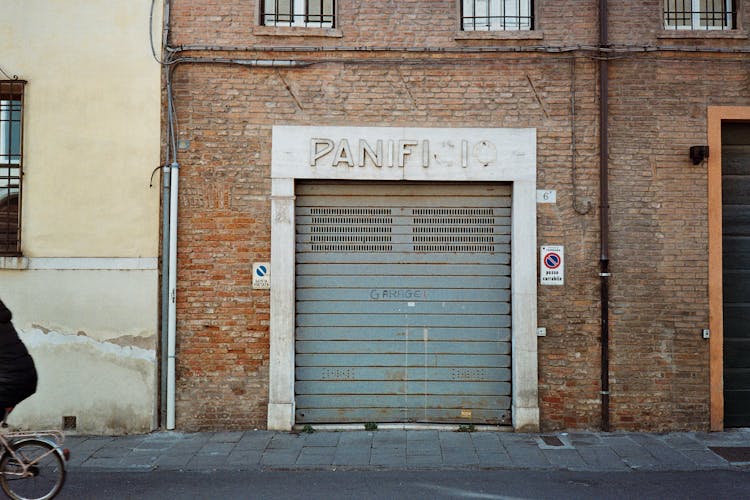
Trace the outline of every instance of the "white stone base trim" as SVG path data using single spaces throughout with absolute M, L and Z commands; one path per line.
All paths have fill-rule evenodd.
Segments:
M 269 403 L 268 408 L 268 423 L 267 421 L 268 430 L 279 431 L 291 431 L 294 423 L 294 405 L 286 403 Z
M 516 432 L 539 432 L 540 428 L 540 415 L 538 407 L 532 408 L 525 408 L 513 407 L 513 427 Z

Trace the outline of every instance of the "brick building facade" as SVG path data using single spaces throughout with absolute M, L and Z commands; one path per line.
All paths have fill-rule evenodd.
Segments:
M 302 194 L 336 182 L 355 193 L 378 180 L 409 188 L 418 180 L 463 187 L 505 185 L 512 190 L 512 279 L 510 412 L 508 419 L 476 419 L 468 409 L 438 419 L 405 417 L 408 422 L 505 423 L 520 429 L 581 429 L 662 430 L 723 428 L 721 252 L 721 200 L 708 195 L 721 181 L 722 123 L 750 121 L 750 3 L 739 0 L 718 29 L 669 29 L 664 1 L 610 1 L 604 16 L 597 1 L 533 1 L 527 26 L 516 29 L 461 29 L 468 3 L 454 0 L 335 2 L 335 19 L 306 26 L 262 16 L 259 0 L 172 0 L 169 4 L 165 103 L 172 97 L 174 121 L 166 110 L 165 161 L 179 163 L 179 210 L 177 235 L 175 416 L 179 429 L 287 428 L 305 421 L 294 404 L 302 385 L 294 360 L 306 352 L 295 340 L 295 287 L 305 279 L 299 260 L 295 277 L 294 209 Z M 540 246 L 564 247 L 564 285 L 540 285 Z M 393 166 L 359 165 L 357 140 L 394 147 Z M 432 168 L 452 130 L 457 150 L 467 146 L 466 164 Z M 487 160 L 462 134 L 468 129 L 497 139 Z M 271 263 L 271 289 L 253 288 L 253 263 Z M 373 414 L 345 413 L 343 420 L 312 419 L 311 424 L 377 422 Z M 694 146 L 710 145 L 708 158 L 694 165 L 687 152 Z M 602 336 L 608 336 L 608 377 L 602 377 Z M 535 198 L 537 189 L 555 195 L 554 203 Z M 533 134 L 513 144 L 516 131 Z M 403 129 L 407 142 L 390 138 Z M 334 164 L 318 167 L 313 156 Z

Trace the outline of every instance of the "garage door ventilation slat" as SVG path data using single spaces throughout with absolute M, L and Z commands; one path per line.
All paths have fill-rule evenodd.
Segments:
M 422 209 L 417 208 L 412 209 L 413 219 L 412 235 L 413 250 L 417 252 L 470 253 L 482 252 L 487 253 L 498 251 L 494 244 L 494 228 L 496 221 L 492 209 L 478 208 L 436 208 Z
M 392 209 L 388 208 L 363 208 L 345 207 L 343 208 L 313 208 L 310 212 L 312 216 L 309 241 L 311 245 L 311 250 L 317 252 L 343 252 L 370 253 L 389 252 L 393 250 L 391 233 L 393 224 Z

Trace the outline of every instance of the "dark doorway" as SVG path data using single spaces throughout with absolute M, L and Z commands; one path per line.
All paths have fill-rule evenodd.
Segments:
M 723 267 L 724 369 L 724 427 L 750 427 L 750 123 L 723 122 L 722 127 L 722 223 Z

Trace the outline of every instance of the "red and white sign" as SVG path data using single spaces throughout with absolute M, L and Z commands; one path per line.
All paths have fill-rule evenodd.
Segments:
M 542 246 L 540 249 L 540 285 L 564 285 L 564 246 Z

